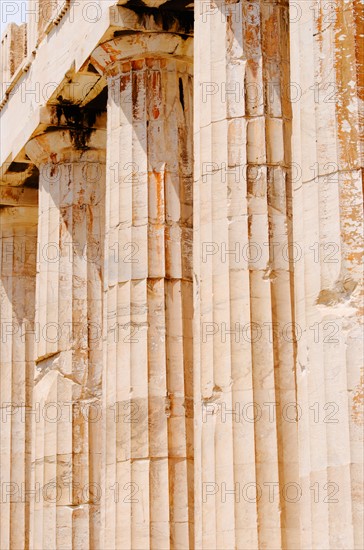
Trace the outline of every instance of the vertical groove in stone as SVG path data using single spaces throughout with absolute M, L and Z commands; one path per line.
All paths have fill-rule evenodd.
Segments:
M 256 479 L 259 490 L 257 509 L 258 513 L 258 532 L 259 548 L 281 548 L 281 528 L 278 459 L 277 418 L 272 416 L 267 403 L 276 403 L 274 342 L 271 336 L 273 318 L 272 311 L 272 291 L 270 282 L 269 225 L 268 190 L 270 141 L 268 131 L 267 97 L 269 82 L 269 75 L 264 60 L 264 38 L 265 6 L 260 3 L 255 3 L 247 8 L 247 22 L 244 30 L 248 72 L 247 73 L 246 90 L 255 90 L 253 97 L 246 91 L 247 109 L 247 193 L 248 205 L 249 259 L 251 308 L 251 336 L 254 404 L 259 412 L 254 421 L 255 439 Z M 270 47 L 273 48 L 277 38 L 270 36 Z
M 244 83 L 247 73 L 247 54 L 244 42 L 243 21 L 243 4 L 236 4 L 227 9 L 228 22 L 226 39 L 227 61 L 226 81 L 227 85 L 226 103 L 228 123 L 228 171 L 226 175 L 228 204 L 227 217 L 229 221 L 228 229 L 229 239 L 227 248 L 229 252 L 228 256 L 230 289 L 230 329 L 232 333 L 230 342 L 232 367 L 232 394 L 234 459 L 234 483 L 239 495 L 235 508 L 235 535 L 237 548 L 258 548 L 256 498 L 254 485 L 256 477 L 255 458 L 254 423 L 244 418 L 246 411 L 250 414 L 252 410 L 253 397 L 251 345 L 246 330 L 250 325 L 250 296 L 249 273 L 247 257 L 248 243 L 247 187 L 246 180 L 246 134 L 247 122 L 245 117 L 247 110 L 246 100 L 244 92 Z
M 327 455 L 325 468 L 326 484 L 323 490 L 338 487 L 340 498 L 326 498 L 328 521 L 329 547 L 336 548 L 343 534 L 349 546 L 353 547 L 352 518 L 350 491 L 350 442 L 348 436 L 348 418 L 345 346 L 342 328 L 342 314 L 334 305 L 341 301 L 336 299 L 337 286 L 343 285 L 346 277 L 345 268 L 342 261 L 342 244 L 340 222 L 342 213 L 339 195 L 339 185 L 340 171 L 346 169 L 340 162 L 338 146 L 338 122 L 335 103 L 340 97 L 334 70 L 336 51 L 333 28 L 329 27 L 328 32 L 323 32 L 327 11 L 321 1 L 313 14 L 317 21 L 313 24 L 317 36 L 314 46 L 314 62 L 320 75 L 315 99 L 317 168 L 316 184 L 318 188 L 319 208 L 319 252 L 320 282 L 319 291 L 311 304 L 317 307 L 319 327 L 323 329 L 318 339 L 321 349 L 321 361 L 319 367 L 324 373 L 324 394 L 320 406 L 332 403 L 337 404 L 340 417 L 339 428 L 332 423 L 326 423 L 326 435 Z M 341 519 L 340 526 L 332 520 L 333 514 L 339 514 Z M 330 251 L 334 251 L 334 262 L 330 257 Z M 334 101 L 329 97 L 334 90 Z M 332 328 L 337 335 L 332 337 Z M 333 291 L 333 301 L 329 295 Z
M 322 361 L 322 345 L 315 332 L 320 325 L 318 312 L 310 306 L 310 301 L 320 293 L 320 270 L 317 265 L 318 259 L 312 252 L 312 247 L 319 242 L 319 188 L 310 168 L 316 161 L 316 145 L 314 137 L 316 132 L 315 107 L 315 98 L 313 93 L 303 95 L 299 102 L 293 103 L 292 159 L 298 169 L 294 183 L 293 200 L 293 240 L 300 246 L 303 258 L 294 265 L 296 322 L 301 330 L 297 353 L 297 392 L 298 404 L 305 413 L 299 421 L 300 479 L 303 495 L 309 495 L 304 498 L 304 508 L 301 513 L 302 537 L 302 547 L 310 545 L 314 548 L 324 545 L 329 548 L 329 523 L 328 508 L 322 499 L 312 498 L 311 487 L 323 487 L 327 482 L 326 466 L 327 460 L 326 426 L 322 421 L 317 423 L 310 410 L 314 403 L 325 403 L 325 382 L 324 369 L 320 368 Z M 314 30 L 312 12 L 309 5 L 303 5 L 300 22 L 290 26 L 291 43 L 290 47 L 291 65 L 291 80 L 299 84 L 302 94 L 307 90 L 311 90 L 315 83 L 312 68 L 314 61 Z M 304 47 L 305 55 L 301 54 Z
M 296 396 L 295 361 L 295 329 L 292 304 L 293 284 L 291 269 L 294 265 L 293 259 L 296 249 L 292 246 L 291 184 L 289 168 L 291 163 L 290 136 L 291 111 L 287 92 L 290 88 L 289 57 L 287 49 L 288 22 L 288 7 L 265 2 L 262 6 L 262 41 L 264 81 L 266 85 L 264 95 L 266 122 L 267 168 L 267 196 L 270 249 L 266 275 L 270 279 L 272 306 L 272 334 L 274 353 L 275 397 L 277 420 L 278 462 L 279 471 L 281 518 L 282 548 L 301 548 L 300 535 L 300 488 L 295 484 L 298 477 L 298 452 Z M 291 493 L 285 489 L 291 485 Z
M 251 106 L 245 88 L 249 74 L 250 52 L 251 40 L 246 40 L 246 25 L 252 24 L 252 20 L 247 21 L 244 3 L 225 6 L 227 22 L 225 48 L 227 52 L 226 71 L 226 97 L 222 96 L 226 103 L 228 155 L 227 187 L 228 207 L 227 213 L 229 238 L 227 247 L 229 251 L 228 259 L 230 286 L 230 328 L 232 332 L 230 345 L 232 360 L 232 392 L 234 460 L 234 484 L 239 496 L 235 501 L 235 543 L 238 548 L 258 548 L 258 514 L 257 505 L 255 452 L 256 448 L 254 433 L 256 428 L 251 420 L 254 399 L 250 313 L 251 305 L 248 256 L 249 244 L 249 213 L 247 195 L 247 129 Z
M 195 110 L 199 115 L 199 140 L 196 140 L 199 160 L 200 179 L 195 180 L 195 194 L 199 188 L 200 199 L 199 212 L 194 214 L 194 219 L 198 218 L 199 228 L 199 241 L 195 240 L 194 245 L 199 244 L 199 249 L 196 255 L 200 264 L 200 271 L 197 283 L 199 290 L 198 301 L 198 313 L 197 318 L 201 328 L 198 356 L 200 367 L 199 377 L 200 395 L 195 395 L 198 405 L 196 412 L 196 424 L 200 424 L 201 452 L 201 477 L 202 495 L 196 490 L 196 502 L 199 496 L 201 500 L 201 509 L 200 518 L 202 529 L 200 545 L 206 547 L 217 548 L 217 505 L 216 500 L 215 443 L 214 439 L 215 427 L 215 419 L 213 415 L 207 416 L 209 406 L 214 409 L 216 397 L 213 393 L 214 389 L 214 345 L 212 331 L 207 339 L 206 329 L 214 326 L 213 309 L 213 272 L 211 255 L 208 262 L 201 262 L 202 248 L 214 243 L 212 224 L 208 222 L 212 217 L 212 174 L 205 175 L 208 162 L 212 167 L 212 146 L 211 129 L 212 105 L 210 101 L 200 109 L 201 96 L 202 92 L 201 83 L 205 82 L 210 83 L 214 81 L 212 73 L 212 56 L 211 45 L 212 27 L 211 18 L 203 24 L 202 17 L 202 5 L 198 4 L 195 8 L 199 9 L 195 23 L 195 36 L 199 37 L 200 46 L 195 51 L 195 59 L 199 64 L 200 71 L 195 88 Z M 203 44 L 205 55 L 203 59 L 201 48 Z M 196 357 L 194 359 L 194 368 L 197 364 Z M 217 33 L 220 39 L 225 37 Z M 208 403 L 211 397 L 212 403 Z
M 194 502 L 193 516 L 194 528 L 194 537 L 193 546 L 200 549 L 204 543 L 205 531 L 204 518 L 203 487 L 203 466 L 204 462 L 203 449 L 203 423 L 202 378 L 202 329 L 203 325 L 201 291 L 205 289 L 200 283 L 204 269 L 201 259 L 201 248 L 204 236 L 201 227 L 201 202 L 203 194 L 207 192 L 207 186 L 203 184 L 201 156 L 202 151 L 201 132 L 201 118 L 205 113 L 199 108 L 201 89 L 201 82 L 197 75 L 201 73 L 202 69 L 208 67 L 210 59 L 209 49 L 205 48 L 206 59 L 203 63 L 201 52 L 202 44 L 206 45 L 209 35 L 205 39 L 206 31 L 202 34 L 201 21 L 201 4 L 197 3 L 195 7 L 194 36 L 194 62 L 193 99 L 194 104 L 193 115 L 193 157 L 194 161 L 193 172 L 193 245 L 192 249 L 193 279 L 193 321 L 192 325 L 193 335 L 192 357 L 193 389 L 193 405 L 192 412 L 193 416 L 194 482 L 192 487 Z
M 34 338 L 32 333 L 34 327 L 35 282 L 37 231 L 37 207 L 9 207 L 1 209 L 0 234 L 0 300 L 1 338 L 0 403 L 2 443 L 0 457 L 0 472 L 2 493 L 0 518 L 0 546 L 8 549 L 29 548 L 30 488 L 31 467 L 30 462 L 30 419 L 29 410 L 32 405 L 33 351 Z
M 165 114 L 165 142 L 171 150 L 165 169 L 165 264 L 166 273 L 165 290 L 167 388 L 164 405 L 168 429 L 168 463 L 170 499 L 170 543 L 172 548 L 187 548 L 193 541 L 193 492 L 190 487 L 193 482 L 193 429 L 191 413 L 191 403 L 193 387 L 191 348 L 192 344 L 192 265 L 190 256 L 192 249 L 192 212 L 193 138 L 192 115 L 193 115 L 192 76 L 188 67 L 176 61 L 170 61 L 167 66 L 168 70 L 162 73 L 162 102 L 166 105 Z
M 149 463 L 150 533 L 150 547 L 170 548 L 170 520 L 168 462 L 168 408 L 166 404 L 168 397 L 167 383 L 165 298 L 166 270 L 165 221 L 165 174 L 166 168 L 165 109 L 162 110 L 162 69 L 160 60 L 146 59 L 140 62 L 145 68 L 144 76 L 146 89 L 144 110 L 147 138 L 148 198 L 148 270 L 147 293 L 148 315 L 148 374 L 147 378 L 148 396 L 148 408 L 147 412 L 149 435 L 149 447 L 148 451 Z M 138 82 L 133 83 L 133 90 L 138 107 Z M 169 153 L 173 162 L 176 155 L 172 142 Z

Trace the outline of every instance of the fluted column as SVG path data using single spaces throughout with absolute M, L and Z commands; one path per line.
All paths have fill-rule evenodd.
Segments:
M 37 206 L 23 207 L 0 207 L 0 331 L 1 335 L 0 350 L 0 425 L 1 439 L 0 462 L 1 497 L 0 506 L 0 547 L 15 550 L 29 548 L 30 479 L 31 465 L 30 459 L 31 443 L 30 437 L 32 396 L 32 384 L 34 369 L 33 353 L 34 347 L 34 316 L 37 226 Z
M 108 79 L 108 146 L 106 200 L 106 245 L 108 253 L 105 266 L 105 331 L 107 335 L 104 360 L 104 407 L 105 411 L 103 481 L 105 499 L 102 523 L 102 546 L 108 549 L 193 548 L 193 490 L 192 347 L 192 182 L 193 166 L 192 143 L 192 89 L 191 38 L 172 33 L 138 33 L 122 36 L 103 44 L 92 53 L 91 62 Z
M 298 447 L 296 422 L 286 418 L 287 406 L 292 403 L 295 418 L 295 337 L 293 327 L 291 256 L 290 156 L 289 149 L 290 107 L 283 94 L 289 80 L 287 42 L 287 7 L 273 2 L 218 2 L 208 5 L 204 2 L 195 3 L 195 109 L 194 259 L 195 301 L 196 310 L 194 358 L 196 419 L 195 463 L 200 455 L 201 483 L 196 482 L 196 524 L 203 526 L 196 538 L 197 548 L 299 548 L 299 502 L 294 500 L 296 494 L 284 494 L 286 483 L 297 483 Z
M 36 366 L 34 378 L 33 407 L 38 413 L 33 425 L 32 440 L 33 488 L 36 492 L 32 504 L 31 545 L 33 549 L 99 547 L 100 466 L 101 446 L 100 402 L 102 389 L 102 284 L 104 205 L 105 153 L 106 132 L 102 130 L 101 122 L 88 126 L 87 121 L 95 122 L 95 117 L 71 107 L 59 107 L 56 115 L 59 126 L 32 139 L 26 146 L 26 153 L 39 167 L 39 216 L 36 303 L 36 322 L 38 334 L 35 356 Z
M 363 203 L 360 131 L 360 104 L 363 99 L 363 66 L 358 3 L 339 1 L 334 3 L 316 2 L 291 3 L 290 32 L 291 79 L 294 85 L 292 140 L 292 157 L 297 173 L 293 194 L 293 224 L 294 238 L 301 251 L 301 260 L 295 265 L 295 307 L 297 322 L 301 328 L 301 337 L 298 343 L 297 394 L 302 410 L 307 412 L 300 422 L 300 484 L 312 495 L 308 502 L 307 512 L 302 518 L 302 548 L 361 548 L 363 539 L 362 506 L 363 492 L 362 401 L 363 374 L 361 370 L 363 351 L 362 307 L 363 297 L 362 262 L 363 238 Z

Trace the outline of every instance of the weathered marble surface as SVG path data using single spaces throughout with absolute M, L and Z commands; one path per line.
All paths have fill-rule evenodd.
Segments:
M 12 25 L 2 39 L 0 127 L 1 132 L 0 191 L 0 361 L 0 471 L 1 483 L 0 548 L 15 550 L 74 549 L 136 550 L 147 549 L 329 550 L 362 548 L 363 478 L 363 204 L 361 131 L 363 98 L 361 34 L 363 23 L 358 1 L 206 1 L 160 0 L 94 2 L 92 13 L 86 3 L 60 0 L 51 4 L 30 0 L 30 9 L 41 7 L 41 19 L 20 27 Z

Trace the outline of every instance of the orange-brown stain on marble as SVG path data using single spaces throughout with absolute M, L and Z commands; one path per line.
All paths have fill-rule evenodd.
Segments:
M 235 35 L 232 22 L 232 16 L 233 15 L 229 14 L 226 19 L 226 33 L 227 53 L 231 54 L 232 49 L 235 37 Z
M 90 234 L 92 234 L 93 225 L 94 217 L 94 209 L 92 205 L 88 204 L 87 207 L 87 214 L 88 212 L 87 221 L 87 229 Z
M 110 42 L 106 42 L 100 45 L 100 47 L 107 53 L 109 58 L 111 62 L 116 62 L 120 56 L 120 52 L 118 48 L 113 48 L 112 43 Z
M 164 190 L 164 172 L 160 172 L 153 169 L 152 175 L 153 173 L 153 181 L 155 181 L 156 189 L 156 218 L 158 227 L 162 227 L 164 223 L 165 219 Z
M 278 18 L 279 14 L 279 8 L 273 5 L 268 4 L 265 9 L 269 9 L 269 16 L 264 20 L 262 36 L 264 47 L 264 53 L 266 59 L 275 60 L 279 57 L 280 35 L 279 22 Z
M 145 115 L 145 94 L 146 78 L 145 71 L 132 71 L 132 96 L 133 118 L 136 120 L 143 120 Z
M 341 0 L 337 3 L 334 27 L 334 63 L 336 86 L 336 100 L 335 105 L 337 124 L 337 132 L 339 160 L 339 169 L 352 171 L 360 169 L 360 154 L 358 124 L 358 108 L 357 103 L 355 29 L 353 9 L 353 4 L 346 4 Z M 360 220 L 362 215 L 362 204 L 358 205 L 358 195 L 359 187 L 358 183 L 359 173 L 356 178 L 354 172 L 347 177 L 339 179 L 339 189 L 340 203 L 343 209 L 343 213 L 341 225 L 341 238 L 345 245 L 344 254 L 345 267 L 348 271 L 356 270 L 358 265 L 362 265 L 362 237 Z
M 363 102 L 364 100 L 364 32 L 364 9 L 361 0 L 353 0 L 354 17 L 355 25 L 355 50 L 356 54 L 357 74 L 357 90 L 358 96 Z
M 53 152 L 50 154 L 51 161 L 54 166 L 53 165 L 50 172 L 50 176 L 53 177 L 55 174 L 57 170 L 57 167 L 55 166 L 57 162 L 57 154 Z
M 362 373 L 358 384 L 355 388 L 352 400 L 353 404 L 352 405 L 352 419 L 356 425 L 360 425 L 364 424 L 364 419 L 363 415 L 364 409 L 364 369 L 362 369 Z
M 243 13 L 244 17 L 243 21 L 244 29 L 244 52 L 247 58 L 247 64 L 251 71 L 254 78 L 256 78 L 259 70 L 259 58 L 261 54 L 260 27 L 260 9 L 258 3 L 253 3 L 251 4 L 244 4 L 243 9 Z
M 323 28 L 323 18 L 324 20 L 323 8 L 322 3 L 319 2 L 317 15 L 316 22 L 315 20 L 316 25 L 314 27 L 314 34 L 316 35 L 319 46 L 320 53 L 322 52 L 323 42 L 323 34 L 322 36 Z M 321 55 L 319 58 L 319 69 L 320 73 L 322 72 L 322 68 L 323 58 Z M 315 10 L 313 10 L 313 13 L 315 13 Z
M 18 201 L 20 197 L 20 195 L 24 193 L 25 189 L 26 188 L 22 188 L 20 194 L 18 188 L 5 187 L 2 192 L 3 198 L 6 198 L 11 199 L 15 201 Z
M 348 169 L 359 168 L 359 161 L 358 157 L 359 153 L 358 147 L 359 139 L 357 125 L 357 111 L 351 107 L 355 105 L 356 95 L 356 69 L 355 46 L 355 29 L 352 5 L 346 4 L 341 0 L 337 2 L 336 15 L 334 26 L 335 35 L 334 40 L 334 64 L 336 76 L 336 82 L 337 92 L 335 106 L 336 104 L 338 139 L 339 138 L 342 167 Z
M 104 72 L 104 66 L 100 63 L 94 58 L 92 57 L 91 59 L 92 63 L 95 67 L 97 69 L 102 73 Z
M 131 61 L 131 65 L 133 70 L 141 70 L 144 68 L 144 64 L 145 60 L 142 58 L 143 59 L 133 60 Z
M 120 65 L 120 69 L 122 73 L 126 73 L 130 72 L 131 68 L 131 62 L 129 61 L 125 62 L 124 62 Z
M 150 113 L 154 120 L 158 119 L 160 114 L 161 96 L 161 74 L 158 70 L 153 70 L 149 72 L 150 87 L 151 85 L 150 96 L 154 100 L 151 106 Z
M 120 78 L 120 90 L 121 92 L 125 91 L 128 87 L 131 81 L 131 77 L 130 74 L 123 74 Z

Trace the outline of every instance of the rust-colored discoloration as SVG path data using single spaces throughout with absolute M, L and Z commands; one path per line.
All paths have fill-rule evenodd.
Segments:
M 17 202 L 21 199 L 21 195 L 24 194 L 25 188 L 6 187 L 2 189 L 2 199 L 10 199 L 15 202 Z
M 157 224 L 159 228 L 162 227 L 165 221 L 165 211 L 164 188 L 164 176 L 165 172 L 154 170 L 148 173 L 149 182 L 154 182 L 155 186 L 156 207 L 155 216 L 152 217 L 153 221 Z
M 156 179 L 156 185 L 157 207 L 157 219 L 162 225 L 165 221 L 165 215 L 164 192 L 164 172 L 157 172 L 154 170 L 153 172 Z
M 130 73 L 128 74 L 123 74 L 120 78 L 120 91 L 122 92 L 128 89 L 130 85 L 131 80 L 131 76 Z
M 319 47 L 320 55 L 318 60 L 320 73 L 322 73 L 322 67 L 324 56 L 322 55 L 323 45 L 323 19 L 324 21 L 323 5 L 320 1 L 318 4 L 318 9 L 317 16 L 315 20 L 315 33 L 316 39 L 319 45 Z M 314 10 L 313 13 L 315 13 Z
M 244 52 L 247 59 L 247 63 L 251 70 L 253 77 L 256 78 L 259 66 L 259 59 L 261 55 L 260 24 L 260 5 L 256 2 L 251 3 L 244 3 L 243 8 L 243 13 L 244 17 L 243 21 L 244 37 Z
M 94 57 L 91 57 L 92 64 L 94 65 L 97 70 L 101 73 L 103 73 L 105 68 L 104 65 L 103 65 L 97 61 Z
M 342 0 L 337 2 L 336 17 L 334 28 L 335 35 L 334 36 L 335 41 L 334 64 L 336 76 L 337 95 L 336 106 L 338 129 L 338 136 L 340 147 L 341 167 L 349 169 L 359 168 L 360 164 L 359 159 L 358 113 L 355 108 L 357 95 L 356 76 L 355 35 L 355 27 L 352 4 L 346 3 Z M 345 186 L 347 192 L 349 186 Z
M 57 171 L 57 154 L 53 152 L 51 153 L 50 154 L 51 162 L 53 166 L 51 167 L 50 174 L 51 178 L 52 176 L 53 178 Z
M 2 36 L 2 52 L 3 50 L 2 65 L 1 69 L 4 72 L 5 80 L 10 80 L 15 74 L 17 70 L 27 55 L 27 47 L 26 24 L 18 25 L 10 22 Z
M 264 55 L 266 59 L 277 61 L 280 56 L 280 39 L 281 37 L 279 23 L 279 16 L 280 8 L 274 4 L 265 4 L 263 9 L 263 26 L 262 39 L 264 50 Z M 267 10 L 268 14 L 264 13 Z
M 120 59 L 120 50 L 116 47 L 115 49 L 113 46 L 113 42 L 106 42 L 100 45 L 100 46 L 108 55 L 108 65 L 111 61 L 113 63 Z
M 128 61 L 120 64 L 120 69 L 122 73 L 129 73 L 131 70 L 131 63 L 132 62 Z
M 131 61 L 131 65 L 133 70 L 141 70 L 144 68 L 145 64 L 145 61 L 142 57 L 142 59 L 133 60 Z
M 145 114 L 146 88 L 146 75 L 145 71 L 137 71 L 132 73 L 132 95 L 133 117 L 134 120 L 142 120 L 145 118 Z
M 88 204 L 87 207 L 87 228 L 89 233 L 92 234 L 94 219 L 94 212 L 92 204 Z
M 363 198 L 362 183 L 360 179 L 360 145 L 358 99 L 359 92 L 357 86 L 356 31 L 353 4 L 339 0 L 335 9 L 334 36 L 334 49 L 333 60 L 335 72 L 336 90 L 335 106 L 336 114 L 339 165 L 341 170 L 348 170 L 338 178 L 339 194 L 342 213 L 340 220 L 341 229 L 342 251 L 345 270 L 353 274 L 356 279 L 362 278 L 363 250 L 362 219 L 362 202 Z M 357 316 L 361 318 L 362 310 L 363 290 L 356 295 Z
M 361 0 L 353 0 L 353 4 L 355 27 L 355 43 L 356 63 L 357 85 L 357 90 L 358 98 L 362 101 L 364 101 L 364 12 L 363 5 Z M 363 143 L 364 137 L 362 134 L 361 139 Z
M 152 69 L 154 68 L 155 69 L 159 67 L 159 59 L 154 58 L 150 57 L 146 57 L 145 61 L 146 65 L 147 68 Z
M 226 20 L 226 38 L 227 54 L 230 55 L 233 47 L 233 45 L 235 38 L 233 24 L 232 19 L 232 15 L 228 13 Z
M 148 85 L 147 96 L 148 98 L 147 103 L 148 113 L 149 119 L 153 120 L 157 120 L 160 116 L 162 107 L 162 76 L 160 70 L 149 70 L 147 74 L 147 79 Z
M 363 416 L 364 410 L 364 368 L 363 368 L 359 383 L 355 388 L 354 393 L 352 399 L 352 419 L 356 425 L 364 425 L 364 414 Z
M 153 118 L 156 119 L 158 118 L 160 113 L 159 109 L 155 106 L 153 106 L 153 112 L 152 110 Z

